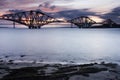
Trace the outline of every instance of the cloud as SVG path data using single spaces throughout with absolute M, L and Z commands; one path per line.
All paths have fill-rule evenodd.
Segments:
M 13 13 L 24 12 L 24 10 L 20 10 L 16 9 L 14 10 L 10 10 L 7 12 Z
M 64 17 L 68 19 L 70 19 L 80 16 L 97 16 L 101 18 L 106 19 L 110 18 L 116 22 L 119 22 L 120 24 L 120 6 L 117 7 L 113 9 L 113 7 L 117 6 L 119 4 L 119 0 L 118 2 L 114 1 L 115 4 L 113 6 L 109 6 L 105 5 L 112 2 L 109 2 L 114 0 L 109 0 L 105 1 L 104 5 L 102 2 L 103 1 L 96 1 L 97 5 L 96 3 L 95 6 L 94 4 L 93 6 L 94 2 L 88 3 L 85 3 L 85 2 L 90 2 L 90 0 L 52 0 L 53 1 L 49 0 L 0 0 L 0 13 L 2 14 L 6 11 L 11 12 L 9 13 L 21 12 L 19 11 L 30 10 L 34 10 L 39 9 L 45 12 L 49 12 L 52 16 L 59 17 Z M 107 9 L 105 10 L 111 10 L 111 12 L 104 14 L 100 14 L 96 12 L 99 11 L 97 12 L 103 13 L 105 8 Z M 85 5 L 82 4 L 84 3 L 89 6 L 86 7 L 89 7 L 89 8 L 86 9 L 82 7 L 85 7 Z M 95 8 L 95 10 L 96 11 L 90 11 L 90 9 L 94 9 Z M 99 9 L 98 10 L 96 9 L 96 5 Z M 67 4 L 68 4 L 70 3 L 70 4 L 68 7 Z M 82 1 L 84 2 L 80 3 L 80 1 Z M 90 7 L 90 6 L 95 7 L 93 8 Z M 98 6 L 97 4 L 100 4 Z M 105 6 L 102 6 L 103 5 Z M 76 8 L 73 8 L 74 7 Z M 100 5 L 100 7 L 99 6 Z
M 118 23 L 120 23 L 120 6 L 118 7 L 117 7 L 113 9 L 112 10 L 112 11 L 106 14 L 101 16 L 101 18 L 108 19 L 108 18 L 113 20 L 114 21 Z
M 95 16 L 97 15 L 93 12 L 90 12 L 86 9 L 83 9 L 79 10 L 66 10 L 68 11 L 64 10 L 66 11 L 62 11 L 55 13 L 51 13 L 51 15 L 59 18 L 59 17 L 63 17 L 67 19 L 71 19 L 81 16 L 88 16 L 95 15 Z
M 26 4 L 27 2 L 27 4 L 31 3 L 38 2 L 38 0 L 34 1 L 36 0 L 17 0 L 14 2 L 21 4 Z
M 0 0 L 0 9 L 3 9 L 4 7 L 5 6 L 9 3 L 5 0 Z
M 51 5 L 52 2 L 48 1 L 46 2 L 45 2 L 39 5 L 39 8 L 47 8 L 53 10 L 57 7 L 55 5 Z
M 57 6 L 51 6 L 50 9 L 54 10 L 56 7 Z
M 23 10 L 31 9 L 35 9 L 36 8 L 37 9 L 39 4 L 47 0 L 42 1 L 44 0 L 0 0 L 0 11 L 2 12 L 3 11 L 7 11 L 9 9 L 25 9 Z

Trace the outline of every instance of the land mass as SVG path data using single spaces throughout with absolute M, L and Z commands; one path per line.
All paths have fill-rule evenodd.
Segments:
M 120 65 L 114 63 L 110 63 L 100 62 L 102 63 L 97 64 L 99 63 L 82 64 L 51 64 L 35 63 L 1 63 L 0 66 L 0 80 L 120 80 Z

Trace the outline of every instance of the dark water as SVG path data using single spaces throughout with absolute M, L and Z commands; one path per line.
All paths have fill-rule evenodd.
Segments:
M 12 59 L 18 61 L 35 61 L 56 62 L 75 62 L 79 63 L 96 62 L 106 61 L 109 62 L 115 62 L 120 63 L 120 29 L 88 29 L 68 28 L 50 28 L 34 29 L 33 30 L 27 29 L 5 29 L 1 28 L 0 31 L 0 58 L 5 60 L 9 60 Z M 27 56 L 22 57 L 19 55 L 25 55 Z

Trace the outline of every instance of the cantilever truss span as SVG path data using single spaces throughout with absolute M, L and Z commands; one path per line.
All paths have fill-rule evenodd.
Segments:
M 30 28 L 42 28 L 40 27 L 49 23 L 55 22 L 58 21 L 54 18 L 40 11 L 26 11 L 24 12 L 20 12 L 12 14 L 6 14 L 0 17 L 0 19 L 7 20 L 15 22 L 28 26 Z
M 80 17 L 75 18 L 71 20 L 68 20 L 68 22 L 72 23 L 79 27 L 80 28 L 85 27 L 83 28 L 87 27 L 91 27 L 94 23 L 95 24 L 97 23 L 88 17 L 84 16 L 80 16 Z

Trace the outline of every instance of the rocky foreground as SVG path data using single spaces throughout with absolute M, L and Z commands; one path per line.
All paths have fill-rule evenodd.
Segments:
M 99 63 L 82 64 L 78 65 L 74 64 L 51 64 L 35 63 L 0 63 L 0 80 L 120 80 L 120 66 L 116 64 L 112 63 L 108 63 L 102 62 L 101 63 L 97 64 Z

